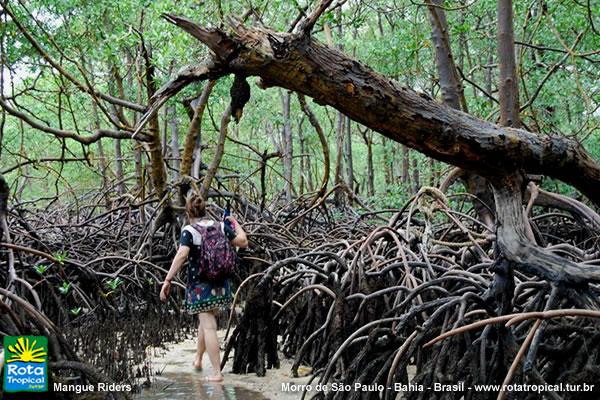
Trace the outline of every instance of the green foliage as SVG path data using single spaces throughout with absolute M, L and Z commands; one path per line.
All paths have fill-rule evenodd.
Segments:
M 58 287 L 59 292 L 64 295 L 67 295 L 69 292 L 71 288 L 72 284 L 69 282 L 63 282 L 61 286 Z
M 56 259 L 56 260 L 59 264 L 64 265 L 65 260 L 68 258 L 68 252 L 66 251 L 59 251 L 61 252 L 56 252 L 51 255 Z
M 116 278 L 108 280 L 105 282 L 105 286 L 112 291 L 115 291 L 123 282 L 123 281 L 120 277 L 116 277 Z
M 46 264 L 38 264 L 40 265 L 35 265 L 34 268 L 38 274 L 43 275 L 50 267 L 50 265 Z
M 118 95 L 114 70 L 123 82 L 123 97 L 129 102 L 148 104 L 141 42 L 150 52 L 160 86 L 176 71 L 207 56 L 209 51 L 196 40 L 160 17 L 166 12 L 187 16 L 204 26 L 225 26 L 222 16 L 245 14 L 250 3 L 212 0 L 202 2 L 163 0 L 141 3 L 137 1 L 34 0 L 10 5 L 13 12 L 51 57 L 79 82 L 88 83 L 102 93 Z M 516 40 L 532 46 L 518 44 L 520 103 L 525 106 L 539 89 L 536 99 L 521 114 L 526 127 L 543 135 L 569 135 L 579 140 L 596 159 L 600 158 L 598 60 L 599 37 L 592 28 L 599 29 L 600 2 L 534 2 L 514 0 L 514 24 Z M 315 28 L 314 39 L 326 42 L 324 24 L 330 27 L 334 43 L 377 71 L 436 98 L 441 98 L 431 38 L 431 27 L 426 8 L 408 0 L 377 0 L 366 2 L 351 0 L 339 9 L 324 13 Z M 80 197 L 103 184 L 98 143 L 87 146 L 37 130 L 9 115 L 2 130 L 2 172 L 27 160 L 50 158 L 84 159 L 66 162 L 39 162 L 22 165 L 5 174 L 13 195 L 21 201 L 38 200 L 41 205 L 58 195 L 62 202 L 79 208 Z M 113 105 L 101 101 L 97 119 L 92 109 L 94 99 L 52 69 L 9 19 L 2 27 L 6 40 L 5 57 L 14 72 L 13 82 L 5 82 L 5 92 L 15 95 L 18 105 L 41 124 L 86 135 L 99 127 L 116 130 Z M 480 88 L 497 98 L 495 0 L 467 2 L 452 0 L 445 2 L 452 50 L 457 64 L 471 83 L 463 81 L 469 113 L 495 122 L 499 108 Z M 361 197 L 381 207 L 401 207 L 414 191 L 412 159 L 416 160 L 420 184 L 439 183 L 439 175 L 448 170 L 411 151 L 410 178 L 404 184 L 401 148 L 374 134 L 375 197 L 366 196 L 367 146 L 353 123 L 352 134 L 354 170 Z M 255 78 L 249 78 L 253 95 L 238 126 L 230 126 L 229 138 L 247 143 L 260 153 L 280 150 L 283 121 L 280 88 L 258 89 Z M 291 104 L 291 122 L 294 139 L 294 184 L 298 186 L 300 175 L 311 176 L 315 190 L 323 170 L 323 156 L 317 135 L 303 115 L 294 94 Z M 228 142 L 220 173 L 240 176 L 223 183 L 232 190 L 255 192 L 259 184 L 258 155 L 247 148 Z M 211 159 L 222 113 L 228 105 L 231 76 L 218 81 L 202 121 L 202 138 L 209 148 L 203 152 L 203 162 Z M 286 31 L 299 12 L 295 1 L 259 0 L 251 2 L 255 11 L 245 23 L 263 25 Z M 180 147 L 191 120 L 181 100 L 198 96 L 204 84 L 191 85 L 167 104 L 176 107 L 176 127 Z M 337 111 L 310 103 L 328 138 L 332 163 L 336 160 L 335 138 Z M 281 159 L 272 159 L 267 169 L 267 201 L 276 198 L 284 187 Z M 128 188 L 135 189 L 134 141 L 122 140 L 124 174 Z M 110 183 L 115 180 L 115 139 L 101 140 L 108 167 L 106 174 Z M 160 114 L 161 135 L 169 139 L 168 116 Z M 572 189 L 548 180 L 543 186 L 571 194 Z M 124 108 L 123 117 L 131 124 L 140 116 Z M 565 46 L 571 46 L 578 40 L 573 55 L 565 57 Z M 300 131 L 305 141 L 304 155 L 300 156 Z M 67 254 L 54 255 L 63 265 Z M 300 163 L 308 158 L 311 163 L 309 169 Z M 115 189 L 108 191 L 108 197 L 116 197 Z M 299 2 L 299 6 L 312 5 L 316 2 Z M 141 164 L 149 163 L 146 154 Z
M 82 307 L 78 307 L 80 306 L 72 308 L 69 310 L 72 315 L 77 316 L 79 315 L 82 310 Z

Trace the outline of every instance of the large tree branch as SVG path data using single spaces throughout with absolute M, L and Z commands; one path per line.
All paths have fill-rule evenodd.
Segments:
M 169 98 L 190 82 L 212 78 L 233 72 L 262 77 L 262 86 L 279 86 L 314 98 L 317 103 L 334 107 L 354 120 L 398 142 L 402 143 L 431 157 L 472 171 L 489 178 L 503 175 L 508 171 L 524 170 L 528 173 L 548 175 L 572 185 L 600 206 L 600 168 L 579 143 L 562 137 L 542 137 L 521 129 L 504 128 L 440 104 L 426 96 L 404 87 L 335 49 L 296 34 L 277 32 L 264 28 L 249 28 L 233 22 L 230 34 L 214 29 L 205 29 L 184 18 L 169 15 L 167 19 L 203 42 L 217 55 L 220 62 L 208 61 L 182 71 L 157 93 L 153 108 L 145 115 L 144 120 Z

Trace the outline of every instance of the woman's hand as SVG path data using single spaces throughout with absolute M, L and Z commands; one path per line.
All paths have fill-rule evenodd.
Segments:
M 180 246 L 176 255 L 173 260 L 169 271 L 162 286 L 160 293 L 160 297 L 161 301 L 166 302 L 167 298 L 168 298 L 171 286 L 171 280 L 175 278 L 178 272 L 185 261 L 189 255 L 190 249 L 188 246 Z
M 240 223 L 232 216 L 229 216 L 225 218 L 233 224 L 236 235 L 234 239 L 230 242 L 233 246 L 241 248 L 248 248 L 248 242 L 247 237 L 245 232 L 242 228 Z
M 171 286 L 171 281 L 169 280 L 165 280 L 162 286 L 160 293 L 160 297 L 161 301 L 166 302 L 169 295 L 170 290 Z

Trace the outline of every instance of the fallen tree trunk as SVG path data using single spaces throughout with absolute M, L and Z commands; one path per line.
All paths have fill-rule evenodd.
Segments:
M 508 171 L 522 170 L 531 174 L 542 174 L 556 178 L 575 187 L 596 204 L 600 206 L 600 167 L 578 142 L 561 137 L 541 137 L 525 130 L 501 127 L 438 103 L 427 96 L 406 88 L 337 50 L 326 46 L 306 35 L 278 32 L 264 28 L 249 28 L 238 22 L 230 21 L 231 33 L 218 29 L 206 29 L 185 18 L 166 14 L 166 19 L 206 44 L 215 54 L 214 58 L 183 69 L 156 94 L 153 104 L 138 125 L 137 131 L 141 130 L 145 122 L 170 98 L 191 82 L 237 73 L 262 77 L 262 87 L 278 86 L 313 97 L 317 103 L 332 106 L 354 120 L 398 142 L 402 143 L 431 157 L 489 177 L 504 175 Z

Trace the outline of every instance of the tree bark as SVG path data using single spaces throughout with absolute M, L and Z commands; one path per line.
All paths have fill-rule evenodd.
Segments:
M 198 163 L 198 167 L 201 163 L 201 151 L 197 152 L 196 157 L 194 157 L 194 152 L 196 148 L 200 149 L 201 143 L 201 123 L 203 114 L 211 92 L 217 82 L 214 80 L 210 80 L 206 84 L 196 105 L 194 111 L 184 142 L 184 146 L 180 171 L 180 175 L 184 176 L 184 175 L 197 177 L 199 167 L 192 170 L 192 165 Z M 200 141 L 200 145 L 196 144 Z
M 359 130 L 367 147 L 367 175 L 366 179 L 367 183 L 367 192 L 369 196 L 375 195 L 374 165 L 373 164 L 373 142 L 372 135 L 368 127 L 363 130 Z
M 500 77 L 499 88 L 500 120 L 500 125 L 520 128 L 519 109 L 519 96 L 515 56 L 513 24 L 513 19 L 512 0 L 498 0 L 497 5 L 497 13 L 498 21 L 497 25 L 498 33 L 498 39 L 497 43 L 498 51 L 499 77 Z
M 150 174 L 153 187 L 157 196 L 162 199 L 166 192 L 166 173 L 164 159 L 162 151 L 160 133 L 160 126 L 158 116 L 156 113 L 149 121 L 149 133 L 150 139 L 148 143 L 145 143 L 146 150 L 149 154 L 150 158 Z M 155 67 L 151 59 L 152 56 L 142 43 L 142 52 L 144 56 L 146 72 L 146 88 L 149 101 L 152 99 L 157 90 L 155 75 Z
M 206 199 L 213 180 L 216 175 L 216 172 L 221 162 L 224 152 L 224 147 L 229 123 L 231 119 L 231 107 L 228 106 L 221 119 L 220 133 L 213 158 L 206 172 L 202 185 L 200 189 L 200 193 L 204 199 Z
M 284 190 L 286 202 L 289 203 L 292 201 L 293 177 L 293 142 L 291 124 L 290 113 L 291 93 L 287 91 L 284 93 L 280 93 L 282 103 L 283 117 L 284 124 L 282 137 L 283 147 L 284 181 Z
M 443 0 L 433 0 L 428 5 L 429 12 L 432 29 L 432 41 L 435 46 L 435 58 L 442 92 L 443 102 L 450 107 L 459 110 L 468 111 L 464 95 L 464 91 L 452 53 L 448 31 L 448 26 L 445 11 L 439 7 L 443 4 Z M 493 209 L 493 200 L 491 192 L 485 179 L 475 174 L 466 171 L 460 175 L 469 193 L 476 195 L 478 199 L 473 199 L 472 204 L 480 220 L 485 223 L 489 228 L 493 227 L 493 216 L 489 209 Z M 485 205 L 481 204 L 479 200 L 484 201 Z
M 575 263 L 546 251 L 538 246 L 532 244 L 527 236 L 522 202 L 523 194 L 523 176 L 519 174 L 512 174 L 499 177 L 491 181 L 494 191 L 497 213 L 497 245 L 506 258 L 517 263 L 521 269 L 550 281 L 579 285 L 585 285 L 589 282 L 600 282 L 600 268 Z
M 352 142 L 352 137 L 351 120 L 348 118 L 345 119 L 346 126 L 345 155 L 348 185 L 349 188 L 354 191 L 354 174 L 353 165 Z
M 323 175 L 320 187 L 314 198 L 314 202 L 326 193 L 329 180 L 330 170 L 330 153 L 328 144 L 324 132 L 318 120 L 307 103 L 303 95 L 298 95 L 298 98 L 301 108 L 308 118 L 310 123 L 316 131 L 319 138 L 322 149 L 324 166 L 323 171 Z
M 178 133 L 177 120 L 177 116 L 176 107 L 173 105 L 167 109 L 167 115 L 170 117 L 169 122 L 169 127 L 171 135 L 170 142 L 171 140 L 171 155 L 173 159 L 172 166 L 173 182 L 177 179 L 179 175 L 178 172 L 180 168 L 180 154 Z
M 393 158 L 390 158 L 390 153 L 387 148 L 387 139 L 383 138 L 383 152 L 384 174 L 384 180 L 387 189 L 394 183 L 394 171 L 395 169 L 393 163 L 394 162 Z
M 302 127 L 303 120 L 301 119 L 298 127 L 298 131 L 300 158 L 300 173 L 298 179 L 298 195 L 301 196 L 305 193 L 306 178 L 304 178 L 308 176 L 306 175 L 307 171 L 310 171 L 309 163 L 310 157 L 306 157 L 305 155 L 307 151 L 306 147 L 305 136 Z
M 108 211 L 111 207 L 111 203 L 109 193 L 107 193 L 107 189 L 109 185 L 110 181 L 109 176 L 109 169 L 107 165 L 107 160 L 104 151 L 102 141 L 101 139 L 97 141 L 98 156 L 98 160 L 100 168 L 100 172 L 102 176 L 102 188 L 103 196 L 105 203 L 105 207 Z M 100 122 L 97 110 L 96 102 L 92 102 L 92 110 L 94 118 L 94 122 L 98 130 L 100 126 Z
M 335 202 L 338 207 L 340 207 L 344 204 L 345 196 L 344 192 L 341 186 L 344 180 L 343 177 L 343 169 L 344 137 L 344 123 L 345 117 L 340 111 L 337 114 L 336 139 L 336 158 L 334 182 L 336 189 L 334 195 Z
M 464 109 L 461 105 L 462 86 L 456 69 L 450 45 L 447 20 L 444 9 L 440 8 L 443 4 L 443 0 L 431 0 L 426 2 L 428 5 L 429 17 L 432 28 L 432 41 L 434 45 L 436 66 L 439 76 L 439 81 L 442 93 L 442 98 L 444 103 L 449 106 L 456 109 Z
M 124 178 L 123 173 L 123 158 L 121 146 L 121 140 L 114 140 L 115 162 L 115 174 L 117 181 L 117 191 L 121 196 L 126 192 L 125 185 L 123 181 Z
M 410 181 L 410 152 L 407 146 L 402 146 L 402 173 L 401 180 L 402 184 L 406 186 L 409 185 Z
M 117 192 L 122 196 L 126 191 L 126 187 L 124 182 L 123 169 L 123 159 L 121 141 L 119 140 L 114 140 L 115 160 L 115 177 L 117 181 Z M 112 73 L 118 96 L 123 99 L 125 98 L 125 92 L 123 84 L 123 79 L 119 73 L 118 68 L 113 65 L 112 69 Z M 126 118 L 124 112 L 123 107 L 119 105 L 113 104 L 112 107 L 115 118 L 125 120 Z M 132 86 L 131 80 L 132 76 L 131 70 L 134 68 L 129 68 L 128 77 L 129 82 L 131 88 Z M 110 82 L 109 83 L 109 94 L 114 95 L 112 92 Z M 130 58 L 130 55 L 128 51 L 128 62 Z
M 419 190 L 421 185 L 420 180 L 418 161 L 416 157 L 415 156 L 412 160 L 412 172 L 413 178 L 412 176 L 413 189 L 413 193 L 417 194 Z

